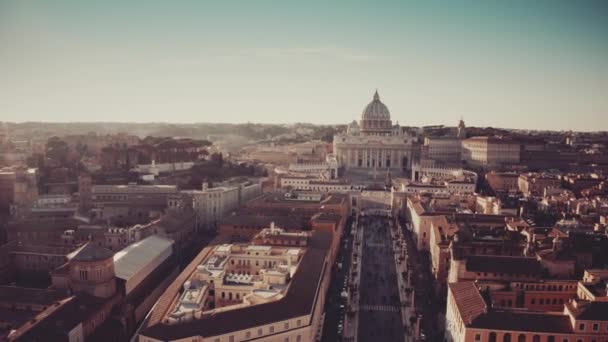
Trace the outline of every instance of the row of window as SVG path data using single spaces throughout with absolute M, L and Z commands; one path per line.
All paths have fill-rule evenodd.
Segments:
M 567 285 L 563 285 L 541 284 L 524 284 L 519 283 L 515 284 L 516 289 L 517 288 L 522 288 L 526 290 L 547 291 L 558 291 L 571 290 L 575 290 L 577 285 L 573 284 Z
M 284 342 L 291 342 L 293 341 L 298 342 L 302 341 L 301 335 L 297 335 L 293 340 L 288 336 L 284 338 Z M 268 329 L 268 334 L 275 334 L 275 327 L 271 325 Z M 251 331 L 247 331 L 245 334 L 245 339 L 251 339 L 253 335 Z M 257 337 L 263 336 L 264 333 L 262 328 L 257 328 Z M 289 330 L 290 326 L 289 322 L 285 322 L 283 325 L 283 330 Z M 228 338 L 228 342 L 236 342 L 236 339 L 234 335 L 230 335 Z M 301 328 L 301 320 L 297 320 L 296 325 Z M 215 338 L 214 342 L 221 342 L 221 338 Z
M 515 334 L 505 333 L 502 337 L 501 342 L 530 342 L 557 342 L 556 336 L 552 335 L 548 335 L 545 340 L 540 335 L 536 334 L 532 336 L 532 339 L 528 339 L 526 334 L 521 333 L 517 335 L 515 340 Z M 490 332 L 488 342 L 498 342 L 497 333 L 495 332 Z M 482 342 L 482 337 L 480 333 L 475 334 L 475 342 Z M 571 340 L 565 337 L 561 339 L 561 342 L 570 342 Z M 581 338 L 576 338 L 575 342 L 582 342 L 585 341 Z M 590 342 L 600 342 L 596 339 L 591 339 Z M 603 341 L 608 342 L 608 340 Z
M 488 277 L 488 275 L 495 277 L 502 277 L 506 276 L 515 277 L 530 277 L 530 275 L 522 274 L 501 273 L 490 273 L 484 272 L 483 275 L 484 277 Z M 481 277 L 482 275 L 482 273 L 478 272 L 476 276 Z
M 549 298 L 543 299 L 545 298 L 541 298 L 538 300 L 538 304 L 541 305 L 555 305 L 559 304 L 562 305 L 564 304 L 564 300 L 560 298 L 559 300 L 555 298 L 551 299 Z M 530 303 L 531 304 L 533 305 L 536 304 L 536 300 L 535 298 L 531 298 Z

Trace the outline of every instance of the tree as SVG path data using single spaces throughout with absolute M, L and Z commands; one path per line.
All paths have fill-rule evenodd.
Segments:
M 62 140 L 58 137 L 55 136 L 48 139 L 46 146 L 46 155 L 47 157 L 56 161 L 62 164 L 66 164 L 69 151 L 69 147 L 66 142 Z
M 224 162 L 223 159 L 223 155 L 220 151 L 219 153 L 213 153 L 211 156 L 211 160 L 216 163 L 219 167 L 222 167 Z

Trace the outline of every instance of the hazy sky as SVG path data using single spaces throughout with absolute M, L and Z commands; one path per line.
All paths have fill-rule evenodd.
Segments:
M 344 123 L 357 119 L 377 87 L 392 116 L 403 125 L 455 124 L 461 115 L 470 126 L 591 130 L 608 130 L 608 1 L 535 0 L 483 1 L 262 1 L 130 1 L 0 0 L 0 121 L 140 121 L 189 122 L 287 122 Z

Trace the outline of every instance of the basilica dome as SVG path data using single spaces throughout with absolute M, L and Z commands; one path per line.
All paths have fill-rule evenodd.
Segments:
M 376 91 L 374 95 L 373 99 L 365 108 L 362 114 L 362 120 L 390 120 L 390 113 L 386 105 L 380 101 L 379 93 Z
M 379 93 L 376 91 L 371 102 L 366 106 L 362 114 L 360 124 L 362 131 L 367 132 L 377 131 L 380 132 L 386 131 L 391 129 L 392 125 L 390 117 L 390 113 L 386 105 L 380 101 Z

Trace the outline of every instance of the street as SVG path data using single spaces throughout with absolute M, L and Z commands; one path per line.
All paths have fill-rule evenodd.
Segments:
M 377 216 L 363 218 L 359 224 L 364 225 L 363 252 L 361 259 L 362 264 L 360 290 L 358 340 L 362 342 L 371 341 L 404 341 L 404 329 L 401 318 L 399 292 L 393 252 L 391 246 L 391 238 L 388 218 Z

